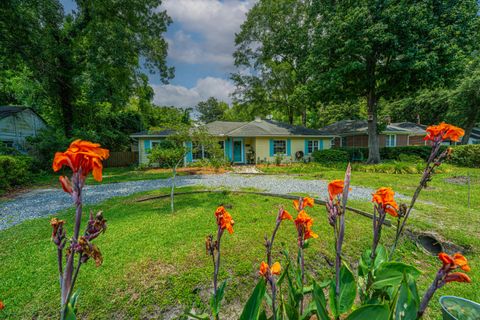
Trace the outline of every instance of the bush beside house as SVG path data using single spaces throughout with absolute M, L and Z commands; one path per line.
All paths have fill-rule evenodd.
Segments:
M 30 177 L 31 167 L 31 158 L 23 156 L 0 155 L 0 193 L 1 193 L 14 187 L 22 185 L 28 182 L 28 178 Z

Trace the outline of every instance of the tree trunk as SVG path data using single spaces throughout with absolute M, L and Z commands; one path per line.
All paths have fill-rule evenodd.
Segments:
M 475 125 L 479 116 L 480 111 L 480 107 L 473 109 L 475 110 L 467 120 L 467 123 L 464 129 L 465 131 L 465 133 L 461 141 L 461 144 L 468 144 L 469 139 Z
M 377 100 L 375 88 L 376 88 L 375 69 L 376 62 L 373 54 L 367 58 L 366 70 L 367 72 L 367 80 L 369 83 L 367 89 L 367 98 L 368 120 L 368 141 L 369 155 L 367 163 L 371 164 L 375 164 L 380 162 L 379 142 L 379 138 L 377 132 Z

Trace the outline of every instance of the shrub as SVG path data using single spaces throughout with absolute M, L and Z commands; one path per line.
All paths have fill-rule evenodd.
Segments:
M 24 156 L 17 156 L 17 157 L 6 155 L 0 155 L 0 191 L 10 190 L 12 187 L 19 186 L 28 182 L 29 172 L 32 163 L 31 158 Z
M 476 167 L 476 168 L 480 167 L 480 145 L 462 145 L 460 146 L 455 146 L 449 162 L 456 165 L 468 167 Z
M 414 157 L 419 158 L 426 161 L 430 155 L 431 150 L 431 146 L 403 146 L 401 147 L 386 147 L 380 148 L 380 155 L 382 160 L 395 160 L 408 161 L 401 157 Z M 347 152 L 349 161 L 366 161 L 368 158 L 368 148 L 362 148 L 344 148 L 340 149 Z M 442 146 L 441 151 L 445 150 L 448 146 Z
M 34 163 L 34 168 L 37 168 L 51 172 L 51 166 L 53 159 L 53 157 L 58 150 L 63 150 L 67 148 L 70 142 L 70 140 L 66 137 L 64 133 L 58 130 L 50 129 L 44 129 L 39 132 L 37 136 L 27 138 L 28 148 L 28 152 L 30 156 L 32 156 Z
M 314 151 L 312 154 L 314 161 L 321 163 L 342 162 L 346 163 L 350 160 L 349 153 L 346 151 L 342 149 L 325 149 L 327 150 L 322 150 Z

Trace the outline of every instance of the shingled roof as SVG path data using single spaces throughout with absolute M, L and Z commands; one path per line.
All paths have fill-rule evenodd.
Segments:
M 248 122 L 218 121 L 214 121 L 205 125 L 206 129 L 210 134 L 215 136 L 238 137 L 252 137 L 263 136 L 270 137 L 279 136 L 283 137 L 292 136 L 308 136 L 321 137 L 325 136 L 329 137 L 333 135 L 323 131 L 284 123 L 273 120 L 256 119 L 256 120 Z M 172 130 L 165 130 L 157 132 L 145 131 L 133 134 L 130 136 L 136 138 L 141 137 L 163 137 L 167 136 L 173 132 Z
M 327 126 L 320 129 L 325 132 L 338 135 L 366 134 L 368 133 L 368 124 L 367 120 L 342 120 Z M 401 122 L 397 123 L 392 123 L 386 126 L 385 132 L 391 133 L 406 134 L 410 134 L 421 135 L 425 134 L 425 126 L 416 124 L 411 122 Z

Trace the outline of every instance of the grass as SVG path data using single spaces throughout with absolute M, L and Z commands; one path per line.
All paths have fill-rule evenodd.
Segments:
M 235 234 L 225 235 L 222 241 L 222 257 L 221 278 L 229 280 L 222 314 L 225 319 L 238 318 L 238 313 L 258 278 L 257 272 L 259 264 L 265 258 L 263 236 L 272 230 L 278 205 L 283 205 L 293 212 L 290 201 L 276 198 L 232 193 L 219 193 L 178 196 L 176 202 L 177 214 L 169 213 L 169 198 L 136 203 L 138 198 L 161 193 L 158 191 L 111 199 L 99 205 L 87 207 L 96 210 L 102 208 L 109 225 L 107 232 L 96 241 L 104 256 L 104 264 L 97 269 L 91 261 L 82 267 L 77 286 L 81 291 L 79 303 L 80 319 L 116 319 L 161 318 L 182 313 L 184 309 L 194 306 L 198 310 L 206 307 L 211 283 L 212 266 L 210 258 L 205 255 L 204 240 L 206 235 L 215 231 L 214 210 L 218 204 L 232 205 L 229 210 L 235 219 Z M 6 303 L 6 309 L 0 313 L 0 319 L 40 318 L 54 318 L 58 310 L 59 291 L 57 278 L 55 249 L 50 240 L 49 218 L 43 218 L 25 222 L 0 233 L 0 265 L 1 275 L 0 298 Z M 475 221 L 461 222 L 458 211 L 448 212 L 423 203 L 414 214 L 416 227 L 427 230 L 441 220 L 448 221 L 449 230 L 443 230 L 446 236 L 471 246 L 472 250 L 467 256 L 471 262 L 473 284 L 450 284 L 438 292 L 426 319 L 440 319 L 437 299 L 440 295 L 453 294 L 479 301 L 480 283 L 480 263 L 478 255 L 478 215 Z M 314 230 L 320 235 L 307 250 L 306 261 L 308 273 L 321 282 L 332 274 L 324 259 L 334 260 L 332 231 L 326 220 L 325 208 L 318 206 L 309 211 L 315 219 Z M 361 251 L 369 247 L 371 240 L 371 223 L 367 218 L 354 214 L 348 214 L 345 253 L 346 260 L 354 266 Z M 401 245 L 398 254 L 424 272 L 420 280 L 420 288 L 422 292 L 430 282 L 440 261 L 417 248 L 410 240 Z M 282 262 L 279 251 L 282 241 L 290 252 L 295 252 L 296 234 L 292 223 L 285 223 L 279 231 L 274 258 Z M 59 218 L 67 220 L 70 229 L 73 223 L 73 210 L 59 213 Z M 370 204 L 353 200 L 349 205 L 369 210 Z M 384 231 L 384 241 L 390 244 L 393 233 L 391 229 Z M 358 185 L 362 178 L 354 175 L 354 180 Z M 179 191 L 188 191 L 192 188 L 179 188 Z M 435 219 L 429 217 L 436 213 Z

